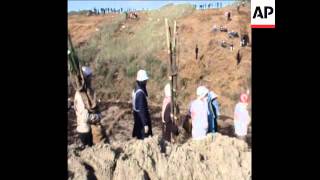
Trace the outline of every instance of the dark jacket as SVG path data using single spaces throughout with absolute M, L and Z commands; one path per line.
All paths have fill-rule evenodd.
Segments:
M 139 89 L 140 89 L 144 92 L 140 92 L 142 91 L 136 93 L 135 103 L 135 107 L 138 112 L 137 111 L 133 111 L 134 119 L 134 126 L 132 136 L 137 138 L 139 139 L 143 139 L 148 136 L 152 136 L 152 129 L 148 106 L 147 99 L 148 94 L 146 90 L 145 84 L 138 82 L 137 83 L 134 92 L 135 92 Z M 144 126 L 147 125 L 149 130 L 148 131 L 146 134 L 144 131 Z
M 218 132 L 218 122 L 217 124 L 218 117 L 220 114 L 219 110 L 219 106 L 217 98 L 212 98 L 208 96 L 208 111 L 209 109 L 208 118 L 208 133 L 213 132 L 211 133 Z
M 171 134 L 178 135 L 178 128 L 172 120 L 170 116 L 171 112 L 171 109 L 170 104 L 172 103 L 168 103 L 165 109 L 164 114 L 164 119 L 165 123 L 163 123 L 163 138 L 167 141 L 171 142 Z

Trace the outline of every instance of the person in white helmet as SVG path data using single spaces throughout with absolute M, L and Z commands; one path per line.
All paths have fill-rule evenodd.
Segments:
M 208 130 L 208 105 L 207 98 L 209 90 L 204 86 L 199 86 L 196 91 L 197 95 L 197 99 L 193 101 L 192 102 L 190 106 L 189 112 L 192 120 L 192 138 L 195 139 L 200 139 L 205 138 Z
M 151 122 L 147 100 L 148 94 L 146 87 L 147 81 L 149 79 L 145 70 L 139 70 L 137 73 L 136 84 L 135 88 L 132 93 L 132 103 L 134 119 L 134 125 L 133 129 L 132 136 L 137 138 L 138 139 L 144 139 L 145 137 L 152 136 L 152 129 Z
M 94 125 L 98 125 L 101 119 L 101 115 L 98 108 L 96 100 L 94 91 L 92 89 L 91 84 L 92 72 L 91 68 L 84 66 L 83 66 L 81 70 L 82 70 L 84 76 L 86 88 L 78 89 L 75 94 L 74 101 L 74 108 L 77 118 L 77 126 L 76 131 L 78 132 L 79 138 L 81 142 L 81 147 L 83 148 L 86 146 L 91 146 L 94 144 L 92 132 L 92 128 Z M 100 135 L 102 141 L 104 135 Z M 93 104 L 89 103 L 89 98 Z M 98 132 L 94 132 L 96 134 L 100 134 Z

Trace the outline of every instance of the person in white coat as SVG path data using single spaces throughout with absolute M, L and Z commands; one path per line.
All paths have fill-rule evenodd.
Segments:
M 87 97 L 86 93 L 82 90 L 77 90 L 75 94 L 74 101 L 74 109 L 76 114 L 77 120 L 77 126 L 76 130 L 79 136 L 79 138 L 81 142 L 81 147 L 90 146 L 92 146 L 94 142 L 93 139 L 93 134 L 91 125 L 98 123 L 101 119 L 101 115 L 98 110 L 96 113 L 92 112 L 92 108 L 87 107 L 89 106 L 85 103 Z M 84 66 L 83 65 L 82 69 L 86 84 L 87 84 L 88 88 L 91 88 L 90 85 L 91 80 L 92 72 L 91 68 Z M 93 108 L 97 109 L 97 105 Z
M 197 89 L 197 99 L 193 101 L 191 103 L 189 112 L 191 116 L 192 120 L 192 138 L 195 139 L 202 139 L 207 136 L 206 135 L 208 130 L 208 104 L 207 99 L 209 91 L 206 87 L 200 85 Z
M 234 127 L 236 136 L 240 139 L 245 140 L 246 138 L 248 127 L 249 123 L 250 125 L 251 119 L 248 110 L 248 94 L 244 93 L 240 95 L 240 102 L 237 103 L 235 107 L 234 116 Z

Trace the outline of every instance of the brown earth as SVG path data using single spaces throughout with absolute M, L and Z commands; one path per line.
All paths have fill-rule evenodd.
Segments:
M 225 180 L 229 179 L 246 180 L 251 179 L 251 151 L 243 141 L 216 133 L 215 135 L 210 134 L 203 140 L 198 141 L 190 140 L 183 144 L 172 144 L 162 141 L 160 137 L 147 138 L 143 140 L 137 140 L 133 139 L 126 142 L 119 142 L 111 145 L 107 144 L 99 144 L 85 150 L 78 152 L 70 145 L 68 149 L 68 167 L 69 179 L 79 179 L 83 180 L 96 179 L 100 180 L 105 179 L 176 179 L 220 179 Z

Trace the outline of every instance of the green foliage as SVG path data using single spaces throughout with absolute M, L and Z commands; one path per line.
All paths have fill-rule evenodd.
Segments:
M 132 63 L 130 64 L 126 67 L 126 73 L 127 77 L 134 77 L 136 74 L 138 70 L 137 64 Z
M 102 89 L 97 89 L 98 92 L 107 95 L 104 97 L 121 97 L 122 95 L 129 94 L 131 90 L 131 88 L 118 87 L 118 84 L 114 85 L 117 81 L 115 79 L 120 76 L 120 78 L 125 79 L 126 87 L 130 85 L 139 69 L 145 69 L 150 77 L 150 82 L 148 86 L 154 86 L 153 89 L 159 89 L 160 85 L 164 83 L 167 78 L 168 64 L 164 63 L 164 60 L 160 60 L 155 56 L 158 52 L 166 49 L 166 37 L 165 32 L 164 19 L 168 18 L 170 25 L 173 25 L 173 21 L 190 14 L 194 11 L 193 7 L 189 5 L 175 5 L 177 6 L 168 5 L 157 10 L 147 11 L 147 19 L 139 22 L 137 26 L 130 22 L 124 29 L 121 28 L 123 24 L 127 24 L 124 14 L 119 14 L 113 17 L 112 23 L 107 22 L 99 26 L 100 31 L 96 32 L 87 43 L 76 49 L 81 63 L 93 65 L 97 77 L 95 78 L 97 86 Z

